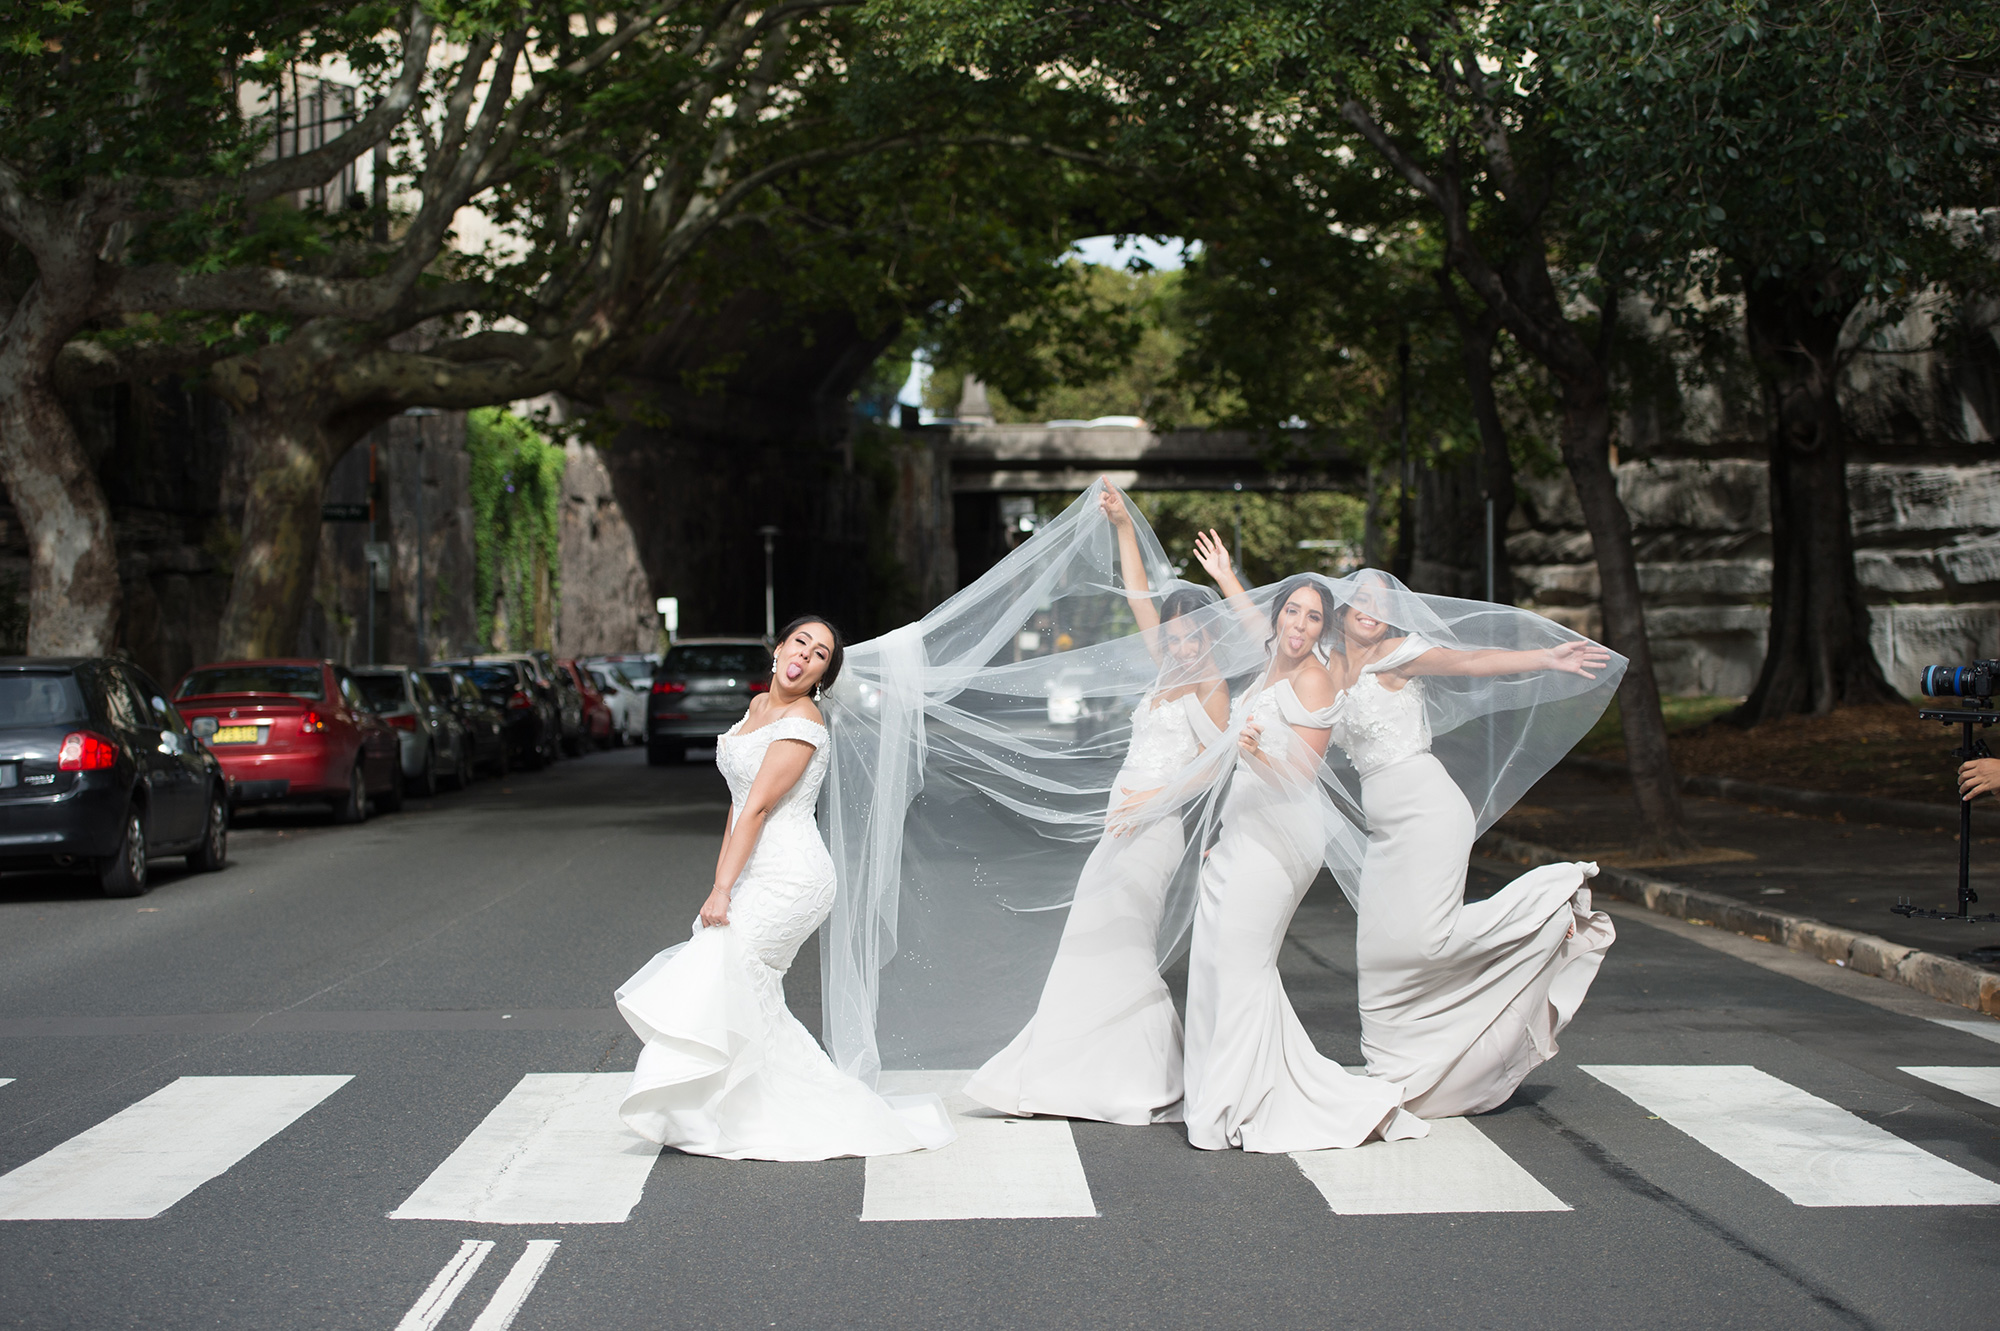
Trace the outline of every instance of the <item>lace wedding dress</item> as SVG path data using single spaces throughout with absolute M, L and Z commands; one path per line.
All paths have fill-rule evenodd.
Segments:
M 1202 873 L 1190 952 L 1185 1041 L 1186 1121 L 1191 1145 L 1201 1148 L 1276 1152 L 1353 1147 L 1375 1136 L 1392 1139 L 1424 1136 L 1428 1126 L 1401 1110 L 1402 1090 L 1388 1081 L 1353 1074 L 1318 1053 L 1284 993 L 1276 962 L 1290 921 L 1322 863 L 1325 846 L 1324 818 L 1311 775 L 1287 770 L 1301 763 L 1292 726 L 1326 729 L 1329 711 L 1310 712 L 1298 699 L 1288 680 L 1257 693 L 1245 717 L 1261 723 L 1260 747 L 1271 761 L 1239 758 L 1221 814 L 1221 831 Z
M 772 811 L 731 896 L 729 924 L 712 929 L 697 923 L 691 939 L 656 956 L 616 992 L 618 1009 L 645 1044 L 620 1114 L 639 1135 L 690 1153 L 736 1159 L 809 1160 L 897 1153 L 944 1146 L 956 1136 L 937 1096 L 885 1099 L 837 1069 L 785 1005 L 782 980 L 801 944 L 818 929 L 835 902 L 834 866 L 813 817 L 828 762 L 828 731 L 817 722 L 785 717 L 743 736 L 740 721 L 718 743 L 716 761 L 732 792 L 732 820 L 740 814 L 770 744 L 781 739 L 803 741 L 816 749 L 804 774 Z
M 1032 1019 L 1006 1047 L 981 1067 L 965 1087 L 966 1095 L 1003 1113 L 1057 1115 L 1126 1124 L 1178 1121 L 1183 1088 L 1181 1023 L 1159 969 L 1160 929 L 1166 892 L 1185 854 L 1185 834 L 1176 810 L 1120 835 L 1108 832 L 1099 841 L 1079 878 L 1061 940 Z M 1109 814 L 1115 814 L 1126 794 L 1162 788 L 1219 734 L 1191 691 L 1164 703 L 1149 696 L 1134 713 L 1127 757 L 1113 784 Z
M 1607 914 L 1593 910 L 1586 880 L 1597 872 L 1594 863 L 1562 863 L 1535 868 L 1483 902 L 1464 901 L 1468 859 L 1476 833 L 1474 813 L 1460 788 L 1434 756 L 1421 675 L 1392 690 L 1380 676 L 1433 646 L 1412 634 L 1401 647 L 1373 665 L 1333 704 L 1331 734 L 1359 770 L 1368 841 L 1360 875 L 1357 950 L 1363 1051 L 1370 1074 L 1402 1086 L 1410 1111 L 1431 1118 L 1482 1112 L 1504 1104 L 1530 1070 L 1557 1053 L 1556 1037 L 1577 1011 L 1616 933 Z

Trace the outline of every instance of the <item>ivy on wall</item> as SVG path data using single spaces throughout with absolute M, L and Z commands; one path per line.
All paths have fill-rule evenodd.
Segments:
M 503 408 L 480 408 L 469 412 L 466 431 L 476 559 L 476 594 L 481 638 L 497 651 L 552 647 L 560 585 L 559 520 L 565 453 L 528 422 Z

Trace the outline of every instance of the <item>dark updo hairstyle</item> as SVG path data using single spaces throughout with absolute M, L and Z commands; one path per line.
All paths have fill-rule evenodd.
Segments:
M 1270 608 L 1271 631 L 1267 641 L 1267 650 L 1274 646 L 1278 631 L 1278 622 L 1284 607 L 1299 589 L 1309 587 L 1318 595 L 1322 606 L 1323 626 L 1315 646 L 1326 646 L 1334 626 L 1335 608 L 1329 597 L 1327 588 L 1309 574 L 1298 574 L 1287 579 L 1278 586 Z
M 786 641 L 802 627 L 812 624 L 818 624 L 825 627 L 833 643 L 826 669 L 817 687 L 823 690 L 830 690 L 836 681 L 844 662 L 844 638 L 836 625 L 822 615 L 807 614 L 794 619 L 782 630 L 773 646 Z
M 1376 588 L 1391 594 L 1398 588 L 1392 577 L 1374 569 L 1364 569 L 1353 575 L 1353 583 L 1357 591 L 1364 588 Z M 1343 600 L 1338 606 L 1330 623 L 1330 629 L 1338 629 L 1332 635 L 1331 649 L 1345 656 L 1347 636 L 1345 630 L 1345 622 L 1352 609 L 1351 601 Z M 1380 619 L 1385 626 L 1384 640 L 1406 637 L 1409 632 L 1385 619 Z
M 1163 624 L 1183 616 L 1199 612 L 1214 604 L 1215 598 L 1204 588 L 1184 586 L 1171 591 L 1163 600 L 1160 607 L 1160 619 Z

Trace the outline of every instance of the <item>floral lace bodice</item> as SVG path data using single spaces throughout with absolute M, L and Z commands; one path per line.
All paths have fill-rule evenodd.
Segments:
M 1430 750 L 1432 738 L 1427 711 L 1425 678 L 1415 676 L 1393 691 L 1382 683 L 1381 672 L 1405 663 L 1432 646 L 1412 634 L 1403 646 L 1382 661 L 1364 667 L 1360 678 L 1337 699 L 1331 732 L 1333 741 L 1347 753 L 1363 779 L 1395 763 Z
M 1196 758 L 1202 746 L 1192 714 L 1200 705 L 1193 693 L 1158 704 L 1150 694 L 1133 713 L 1130 747 L 1123 767 L 1126 772 L 1165 775 L 1176 772 Z
M 764 863 L 787 850 L 805 850 L 816 861 L 827 859 L 815 818 L 816 804 L 830 762 L 829 733 L 823 725 L 801 718 L 787 716 L 744 735 L 740 731 L 744 721 L 740 720 L 718 742 L 716 765 L 729 785 L 734 813 L 741 813 L 771 743 L 779 739 L 798 739 L 815 747 L 805 772 L 768 815 L 753 860 Z

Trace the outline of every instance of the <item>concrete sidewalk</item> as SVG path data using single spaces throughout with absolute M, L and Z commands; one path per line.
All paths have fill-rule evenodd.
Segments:
M 1890 911 L 1900 898 L 1939 909 L 1956 909 L 1957 840 L 1952 833 L 1826 817 L 1684 794 L 1684 807 L 1703 852 L 1682 860 L 1639 859 L 1632 849 L 1640 834 L 1628 784 L 1602 775 L 1558 767 L 1505 817 L 1483 845 L 1485 853 L 1504 858 L 1533 859 L 1544 849 L 1627 872 L 1606 876 L 1603 888 L 1686 918 L 1728 917 L 1714 922 L 1907 982 L 1934 995 L 1984 1010 L 2000 996 L 2000 923 L 1970 924 L 1908 919 Z M 1974 836 L 1972 883 L 1983 899 L 1974 912 L 2000 910 L 2000 836 Z M 1851 957 L 1856 935 L 1888 944 L 1869 943 Z M 1739 904 L 1739 910 L 1719 910 L 1710 898 Z M 1675 887 L 1696 895 L 1691 900 L 1673 901 Z M 1939 967 L 1930 957 L 1962 964 Z M 1929 958 L 1904 953 L 1914 948 Z

